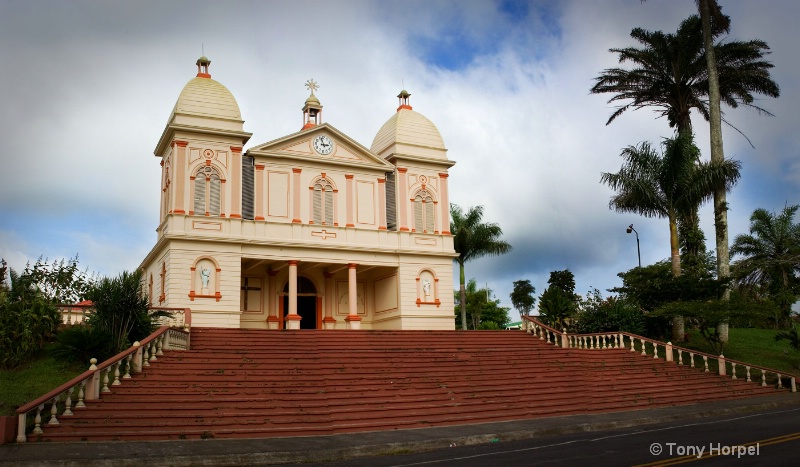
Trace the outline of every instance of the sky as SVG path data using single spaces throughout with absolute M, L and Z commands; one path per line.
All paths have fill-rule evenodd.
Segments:
M 509 308 L 513 281 L 529 279 L 539 295 L 546 287 L 550 271 L 568 269 L 575 274 L 577 294 L 595 287 L 603 292 L 622 283 L 617 274 L 637 266 L 636 237 L 625 230 L 632 223 L 639 235 L 643 266 L 669 257 L 668 221 L 609 211 L 610 188 L 600 183 L 600 173 L 619 171 L 621 149 L 647 140 L 655 145 L 673 133 L 666 120 L 647 109 L 627 112 L 609 125 L 605 123 L 615 108 L 606 95 L 591 95 L 592 79 L 618 62 L 610 48 L 638 45 L 629 36 L 634 27 L 671 32 L 696 9 L 694 0 L 378 1 L 87 1 L 0 0 L 0 129 L 2 136 L 0 199 L 0 255 L 17 271 L 40 256 L 52 259 L 79 256 L 80 266 L 108 277 L 137 267 L 155 242 L 159 211 L 159 159 L 152 154 L 181 89 L 196 73 L 195 61 L 203 54 L 212 60 L 210 73 L 235 95 L 251 138 L 246 148 L 298 131 L 302 121 L 301 108 L 308 94 L 303 84 L 312 77 L 321 85 L 316 94 L 324 106 L 324 120 L 368 148 L 381 125 L 396 111 L 398 92 L 405 87 L 412 95 L 411 105 L 437 125 L 454 165 L 449 174 L 450 201 L 463 207 L 484 205 L 484 221 L 498 223 L 513 252 L 468 263 L 465 272 Z M 757 207 L 777 212 L 787 204 L 800 204 L 800 134 L 796 112 L 800 99 L 800 29 L 800 3 L 790 0 L 719 0 L 732 22 L 729 40 L 763 39 L 771 48 L 772 76 L 781 88 L 781 98 L 756 101 L 775 116 L 764 116 L 746 108 L 724 109 L 726 119 L 747 135 L 752 144 L 730 127 L 723 127 L 725 155 L 743 163 L 742 179 L 728 196 L 730 237 L 748 232 L 750 215 Z M 714 248 L 712 206 L 707 204 L 699 211 L 709 250 Z M 708 124 L 699 117 L 693 120 L 698 145 L 708 160 Z

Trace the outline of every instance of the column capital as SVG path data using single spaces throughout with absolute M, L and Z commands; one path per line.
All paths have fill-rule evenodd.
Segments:
M 348 263 L 348 269 L 355 269 L 359 266 L 358 265 L 357 263 Z
M 235 153 L 241 153 L 243 148 L 244 147 L 238 146 L 230 146 L 231 151 Z
M 287 262 L 289 266 L 296 266 L 299 262 L 299 260 L 290 260 Z
M 441 178 L 445 179 L 449 177 L 449 174 L 447 173 L 440 173 L 437 175 Z
M 188 142 L 179 140 L 174 140 L 173 143 L 173 145 L 180 147 L 186 147 L 188 144 Z
M 354 177 L 354 175 L 352 174 L 345 174 L 345 178 L 348 180 L 352 180 Z
M 300 168 L 292 168 L 292 172 L 298 174 L 302 172 L 302 169 Z
M 408 169 L 406 168 L 397 167 L 397 171 L 400 173 L 406 173 Z

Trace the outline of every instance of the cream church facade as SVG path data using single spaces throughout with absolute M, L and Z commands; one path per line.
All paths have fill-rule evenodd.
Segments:
M 311 92 L 302 109 L 303 118 L 300 131 L 242 150 L 253 135 L 245 131 L 237 101 L 226 87 L 211 78 L 208 58 L 197 60 L 197 74 L 182 90 L 154 152 L 162 166 L 160 218 L 155 245 L 142 263 L 149 297 L 153 306 L 191 308 L 193 326 L 276 329 L 454 329 L 452 267 L 455 254 L 449 227 L 448 170 L 452 166 L 439 131 L 428 119 L 411 108 L 407 91 L 400 92 L 398 109 L 378 131 L 369 150 L 323 120 L 314 80 L 305 83 Z

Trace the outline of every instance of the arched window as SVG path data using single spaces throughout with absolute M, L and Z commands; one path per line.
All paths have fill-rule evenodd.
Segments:
M 312 188 L 312 220 L 314 224 L 334 225 L 334 194 L 335 190 L 331 182 L 326 178 L 323 177 L 316 180 Z
M 205 166 L 198 171 L 194 180 L 194 213 L 199 214 L 204 214 L 207 216 L 219 216 L 220 212 L 220 182 L 221 178 L 215 168 L 209 166 Z
M 414 228 L 417 232 L 434 233 L 435 229 L 435 210 L 434 201 L 430 193 L 425 188 L 416 193 L 414 200 Z

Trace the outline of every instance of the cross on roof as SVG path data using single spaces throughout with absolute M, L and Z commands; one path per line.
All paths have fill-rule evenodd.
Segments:
M 305 88 L 306 87 L 310 90 L 312 95 L 314 95 L 314 91 L 320 88 L 319 84 L 312 78 L 313 79 L 309 79 L 305 84 Z

